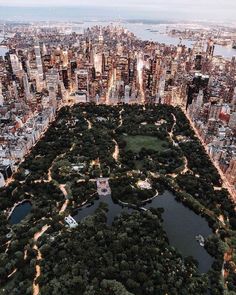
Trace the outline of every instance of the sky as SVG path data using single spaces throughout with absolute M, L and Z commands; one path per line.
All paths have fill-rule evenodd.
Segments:
M 5 6 L 66 6 L 78 6 L 82 5 L 91 6 L 134 6 L 132 7 L 139 6 L 146 7 L 148 6 L 154 8 L 160 7 L 161 8 L 171 9 L 173 6 L 178 7 L 181 9 L 185 9 L 187 7 L 199 8 L 200 9 L 209 8 L 213 9 L 218 8 L 225 10 L 236 9 L 236 0 L 121 0 L 117 1 L 107 0 L 49 0 L 51 1 L 45 0 L 0 0 L 0 5 Z
M 236 4 L 236 0 L 120 0 L 116 1 L 112 0 L 0 0 L 0 18 L 4 13 L 4 6 L 37 7 L 60 7 L 67 6 L 87 7 L 93 9 L 101 9 L 103 8 L 110 9 L 114 12 L 117 8 L 117 13 L 124 14 L 125 18 L 128 14 L 127 11 L 129 10 L 131 18 L 134 18 L 135 14 L 139 19 L 143 14 L 143 18 L 160 18 L 160 16 L 166 19 L 176 19 L 181 18 L 184 20 L 198 20 L 196 19 L 205 20 L 224 20 L 233 21 L 235 20 Z M 9 9 L 5 11 L 9 14 Z M 134 13 L 130 13 L 132 9 Z

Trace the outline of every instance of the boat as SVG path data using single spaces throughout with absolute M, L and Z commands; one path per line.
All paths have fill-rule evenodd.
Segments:
M 198 242 L 199 242 L 200 246 L 204 247 L 205 243 L 204 237 L 203 236 L 199 234 L 200 235 L 198 235 L 195 237 Z

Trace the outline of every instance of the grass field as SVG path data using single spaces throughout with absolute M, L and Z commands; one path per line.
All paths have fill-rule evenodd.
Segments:
M 128 150 L 132 150 L 134 152 L 139 152 L 142 148 L 151 149 L 157 151 L 161 151 L 165 150 L 165 147 L 162 145 L 166 143 L 166 142 L 155 137 L 151 136 L 135 135 L 137 136 L 124 136 L 124 140 L 125 140 L 127 144 L 126 148 L 127 152 Z

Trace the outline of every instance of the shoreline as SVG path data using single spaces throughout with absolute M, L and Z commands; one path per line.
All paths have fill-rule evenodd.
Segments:
M 31 205 L 32 207 L 32 202 L 28 199 L 24 199 L 23 201 L 19 201 L 19 202 L 14 204 L 14 205 L 9 211 L 9 213 L 7 209 L 5 212 L 8 216 L 7 215 L 7 220 L 9 220 L 13 212 L 16 208 L 17 207 L 24 203 L 29 202 Z

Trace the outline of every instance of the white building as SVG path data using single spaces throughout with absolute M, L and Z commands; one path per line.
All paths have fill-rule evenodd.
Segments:
M 130 89 L 131 89 L 129 85 L 126 85 L 125 88 L 125 103 L 129 104 L 130 96 Z
M 1 172 L 0 175 L 0 188 L 4 186 L 5 186 L 5 180 Z
M 4 102 L 4 98 L 2 94 L 2 85 L 0 81 L 0 107 L 3 106 Z
M 22 70 L 22 65 L 18 58 L 19 57 L 15 54 L 10 54 L 10 59 L 13 73 L 16 75 Z
M 34 47 L 35 51 L 36 63 L 38 72 L 39 80 L 40 83 L 43 83 L 43 69 L 41 55 L 39 42 L 37 41 Z
M 65 217 L 65 219 L 64 219 L 66 223 L 67 223 L 70 228 L 74 228 L 78 226 L 78 224 L 73 217 L 69 215 L 70 216 Z

